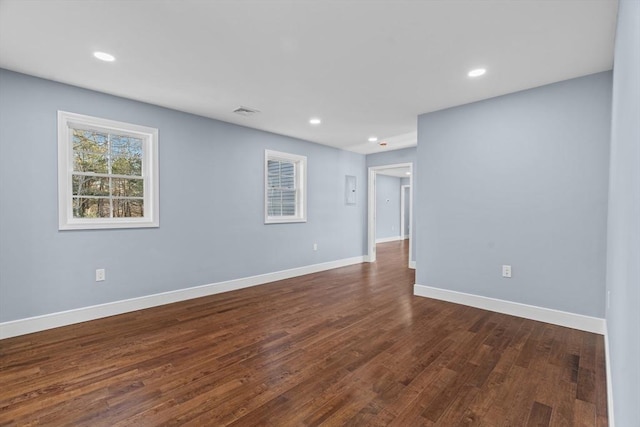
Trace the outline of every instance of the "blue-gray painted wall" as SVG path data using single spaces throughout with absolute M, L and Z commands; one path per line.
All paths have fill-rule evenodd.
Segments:
M 383 166 L 388 165 L 404 163 L 413 163 L 414 171 L 415 174 L 417 155 L 417 147 L 411 147 L 407 148 L 397 150 L 386 151 L 370 154 L 366 156 L 366 163 L 367 167 Z
M 418 243 L 416 280 L 418 284 L 597 317 L 604 317 L 606 228 L 612 73 L 604 72 L 420 116 L 418 123 L 418 164 L 416 206 L 416 239 Z M 510 280 L 500 277 L 502 264 L 512 265 L 513 276 Z
M 409 236 L 410 230 L 410 194 L 411 188 L 409 187 L 408 189 L 402 188 L 400 192 L 405 192 L 404 203 L 404 228 L 401 233 L 404 237 Z M 401 184 L 402 185 L 409 185 L 408 181 L 409 180 L 405 178 Z M 403 183 L 406 179 L 407 183 Z
M 403 190 L 400 191 L 406 191 L 404 203 L 405 203 L 404 210 L 404 228 L 403 232 L 404 236 L 408 236 L 410 231 L 410 196 L 411 188 L 409 187 L 409 191 Z M 411 183 L 410 178 L 401 178 L 401 186 L 405 185 L 410 186 Z
M 7 71 L 0 69 L 0 321 L 7 321 L 303 266 L 364 255 L 366 251 L 366 191 L 359 191 L 356 206 L 345 205 L 345 175 L 355 175 L 359 185 L 366 182 L 366 156 L 311 143 Z M 61 110 L 159 128 L 160 202 L 160 228 L 149 229 L 57 231 L 57 110 Z M 265 148 L 308 156 L 308 222 L 294 224 L 263 224 L 263 158 Z M 107 281 L 95 283 L 96 268 L 105 268 Z M 313 242 L 318 242 L 318 251 L 313 251 Z
M 397 237 L 401 235 L 400 224 L 400 218 L 401 208 L 400 204 L 401 184 L 401 178 L 377 174 L 376 181 L 376 240 L 391 237 Z
M 608 224 L 607 267 L 607 289 L 610 293 L 610 306 L 606 314 L 614 405 L 615 426 L 637 426 L 640 422 L 640 3 L 636 0 L 620 0 L 619 5 L 618 24 L 616 36 L 615 59 L 613 78 L 613 105 Z

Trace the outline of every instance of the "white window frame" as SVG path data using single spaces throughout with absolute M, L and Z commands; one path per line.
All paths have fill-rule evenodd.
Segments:
M 284 223 L 307 222 L 307 158 L 304 156 L 269 150 L 265 150 L 264 165 L 264 224 Z M 270 216 L 268 213 L 268 160 L 273 160 L 290 162 L 294 164 L 295 176 L 296 200 L 296 214 L 292 216 Z
M 59 215 L 59 230 L 100 229 L 159 227 L 159 196 L 158 173 L 158 129 L 116 121 L 62 111 L 58 111 L 58 193 Z M 144 216 L 133 218 L 74 218 L 72 205 L 73 201 L 72 178 L 74 164 L 73 153 L 72 133 L 71 129 L 85 129 L 131 136 L 142 140 L 143 149 L 142 162 L 142 178 L 144 182 L 143 192 Z

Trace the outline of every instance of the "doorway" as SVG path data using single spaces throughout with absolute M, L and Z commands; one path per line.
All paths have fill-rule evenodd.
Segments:
M 410 219 L 409 221 L 410 208 L 409 203 L 411 195 L 411 186 L 408 184 L 404 185 L 401 185 L 401 203 L 400 207 L 401 211 L 400 216 L 400 224 L 401 236 L 402 240 L 410 239 Z
M 412 236 L 413 224 L 413 163 L 400 163 L 394 164 L 370 167 L 368 171 L 368 245 L 367 262 L 376 262 L 377 221 L 376 203 L 377 193 L 377 177 L 381 174 L 408 178 L 407 191 L 399 186 L 401 200 L 400 205 L 400 212 L 405 207 L 404 198 L 408 197 L 408 216 L 401 215 L 400 222 L 400 230 L 398 230 L 399 240 L 405 238 L 406 235 L 409 240 L 409 257 L 408 268 L 415 268 L 415 262 L 413 259 L 413 240 Z

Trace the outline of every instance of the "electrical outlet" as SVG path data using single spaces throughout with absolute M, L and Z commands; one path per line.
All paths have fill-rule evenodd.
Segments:
M 318 245 L 319 244 L 315 243 L 313 245 L 313 250 L 316 251 L 318 250 Z
M 95 278 L 96 282 L 103 281 L 107 280 L 106 279 L 106 274 L 105 269 L 96 269 L 95 276 Z
M 502 268 L 502 277 L 505 278 L 511 278 L 512 276 L 512 270 L 510 265 L 503 265 Z

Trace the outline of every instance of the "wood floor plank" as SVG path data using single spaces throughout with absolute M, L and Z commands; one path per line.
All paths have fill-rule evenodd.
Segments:
M 378 245 L 378 261 L 331 270 L 246 289 L 205 297 L 0 341 L 0 425 L 129 426 L 133 425 L 336 426 L 499 426 L 504 425 L 607 426 L 604 344 L 601 336 L 465 306 L 413 296 L 414 271 L 407 268 L 408 242 L 392 242 Z
M 532 406 L 528 419 L 527 423 L 527 427 L 544 427 L 549 426 L 552 411 L 551 407 L 540 403 L 535 401 Z
M 597 421 L 598 426 L 605 425 L 608 419 L 607 396 L 606 364 L 604 346 L 604 340 L 596 339 L 595 364 L 595 398 Z

